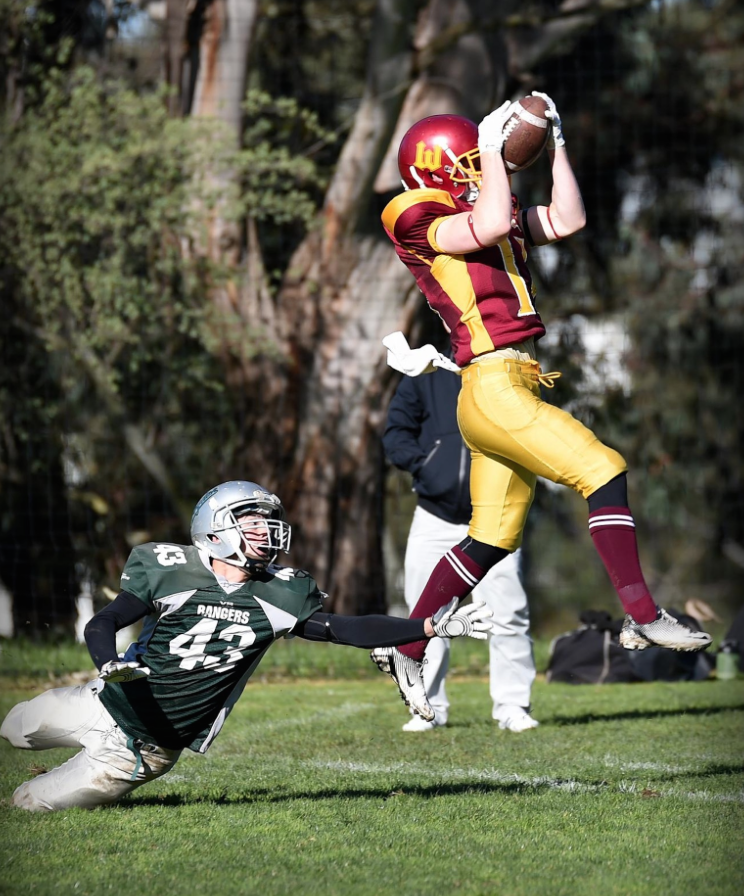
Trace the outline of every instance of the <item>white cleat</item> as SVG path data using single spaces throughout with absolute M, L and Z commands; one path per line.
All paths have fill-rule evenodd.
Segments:
M 635 621 L 627 614 L 619 637 L 619 644 L 627 650 L 643 650 L 650 646 L 662 647 L 678 651 L 701 651 L 710 644 L 712 639 L 708 632 L 694 631 L 683 623 L 677 620 L 663 609 L 660 609 L 657 619 L 649 623 L 641 624 Z
M 371 650 L 370 657 L 380 670 L 390 675 L 398 686 L 402 698 L 406 704 L 425 721 L 432 721 L 435 717 L 435 713 L 428 701 L 423 680 L 423 663 L 409 658 L 394 647 L 382 647 Z
M 539 722 L 530 716 L 526 710 L 518 706 L 509 706 L 505 705 L 494 710 L 493 715 L 494 720 L 498 721 L 500 729 L 518 733 L 533 729 L 539 726 Z
M 401 727 L 404 732 L 427 732 L 433 730 L 438 727 L 443 727 L 444 723 L 440 722 L 435 719 L 430 721 L 424 719 L 418 715 L 413 715 L 411 719 Z

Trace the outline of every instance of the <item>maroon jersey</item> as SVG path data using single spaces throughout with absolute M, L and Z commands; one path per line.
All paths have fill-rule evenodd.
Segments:
M 477 356 L 531 337 L 539 339 L 546 331 L 534 304 L 535 291 L 527 264 L 527 249 L 524 235 L 519 227 L 514 227 L 506 238 L 497 245 L 463 255 L 449 255 L 440 250 L 435 237 L 437 228 L 446 216 L 472 210 L 472 204 L 454 198 L 444 190 L 422 188 L 403 193 L 388 203 L 382 215 L 383 225 L 394 244 L 398 255 L 414 276 L 429 305 L 442 319 L 449 330 L 456 363 L 462 367 Z

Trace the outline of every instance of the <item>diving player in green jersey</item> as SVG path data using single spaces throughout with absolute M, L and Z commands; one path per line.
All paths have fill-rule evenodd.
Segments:
M 196 505 L 191 524 L 192 546 L 154 542 L 134 548 L 122 572 L 120 595 L 88 623 L 84 636 L 100 676 L 83 686 L 52 689 L 11 709 L 0 729 L 0 735 L 20 749 L 39 750 L 60 747 L 83 747 L 70 761 L 20 785 L 12 796 L 13 805 L 35 812 L 107 805 L 172 769 L 184 748 L 203 753 L 210 746 L 269 646 L 280 637 L 293 636 L 365 648 L 399 645 L 437 636 L 486 638 L 490 628 L 490 611 L 481 603 L 458 609 L 455 601 L 427 619 L 403 619 L 381 615 L 341 616 L 322 612 L 323 593 L 308 573 L 274 564 L 279 553 L 290 548 L 291 533 L 280 499 L 252 481 L 228 481 L 208 491 Z M 144 618 L 141 636 L 120 658 L 116 649 L 116 632 Z M 394 672 L 402 676 L 415 671 L 399 663 Z

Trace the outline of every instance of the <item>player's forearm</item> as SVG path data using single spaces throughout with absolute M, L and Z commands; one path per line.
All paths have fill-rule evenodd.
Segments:
M 101 613 L 96 615 L 85 627 L 84 636 L 91 657 L 99 671 L 106 662 L 118 660 L 118 655 L 116 647 L 116 627 L 114 621 L 109 617 L 100 618 Z
M 498 244 L 508 235 L 511 229 L 511 192 L 502 157 L 498 151 L 481 153 L 482 182 L 480 192 L 471 212 L 464 212 L 444 218 L 437 228 L 435 236 L 437 244 L 444 253 L 453 255 L 472 252 Z
M 472 222 L 476 237 L 484 245 L 495 245 L 508 236 L 512 226 L 512 197 L 508 178 L 501 154 L 497 152 L 486 152 L 481 154 L 481 171 L 482 177 L 480 193 L 473 207 Z
M 586 213 L 580 189 L 567 155 L 565 147 L 558 147 L 552 154 L 552 169 L 553 185 L 550 208 L 550 224 L 555 232 L 557 238 L 563 238 L 581 230 L 586 225 Z
M 372 614 L 365 616 L 342 616 L 334 614 L 317 613 L 296 630 L 296 634 L 307 640 L 324 641 L 366 649 L 388 646 L 396 646 L 426 639 L 435 635 L 430 619 L 407 619 L 377 614 Z
M 113 602 L 98 613 L 89 621 L 84 630 L 85 641 L 92 659 L 99 671 L 106 662 L 119 660 L 116 645 L 116 632 L 130 625 L 147 615 L 147 608 L 138 598 L 126 592 L 121 592 Z

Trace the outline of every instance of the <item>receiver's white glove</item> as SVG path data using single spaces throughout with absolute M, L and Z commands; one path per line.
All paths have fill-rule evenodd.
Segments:
M 478 147 L 480 152 L 492 151 L 501 152 L 505 140 L 504 127 L 512 112 L 513 102 L 505 101 L 500 107 L 487 115 L 478 126 Z
M 446 605 L 440 608 L 432 617 L 432 626 L 436 636 L 449 638 L 467 636 L 484 641 L 492 630 L 492 613 L 485 603 L 472 603 L 458 610 L 459 599 L 455 597 Z
M 404 374 L 411 376 L 432 373 L 439 367 L 456 373 L 461 369 L 452 361 L 437 351 L 433 345 L 427 344 L 417 349 L 411 349 L 404 334 L 399 330 L 384 337 L 382 343 L 388 349 L 387 356 L 387 365 Z
M 547 148 L 550 150 L 560 147 L 565 146 L 565 141 L 562 130 L 561 120 L 556 108 L 554 101 L 546 94 L 541 92 L 533 91 L 532 95 L 543 99 L 549 105 L 544 115 L 552 122 L 552 132 L 548 139 Z
M 137 662 L 109 661 L 102 666 L 97 677 L 106 682 L 117 683 L 124 683 L 138 679 L 150 676 L 150 669 L 141 665 Z

